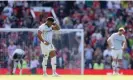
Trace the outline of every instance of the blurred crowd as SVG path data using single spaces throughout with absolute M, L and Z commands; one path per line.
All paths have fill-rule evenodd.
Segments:
M 111 64 L 112 60 L 111 55 L 111 50 L 108 46 L 106 41 L 109 36 L 113 33 L 117 31 L 119 27 L 124 27 L 126 31 L 125 34 L 127 40 L 128 46 L 123 55 L 123 69 L 133 69 L 133 2 L 131 1 L 58 1 L 54 2 L 48 1 L 49 2 L 43 1 L 37 1 L 39 2 L 30 1 L 12 2 L 4 1 L 0 3 L 0 28 L 38 28 L 38 26 L 46 20 L 47 16 L 50 16 L 51 14 L 44 11 L 35 19 L 31 13 L 30 11 L 30 7 L 37 6 L 43 7 L 47 6 L 53 8 L 60 22 L 61 28 L 66 29 L 84 29 L 84 46 L 85 68 L 94 69 L 111 69 Z M 26 53 L 33 53 L 29 55 L 29 57 L 26 62 L 30 62 L 30 58 L 36 55 L 41 56 L 34 59 L 41 61 L 42 57 L 40 54 L 40 49 L 37 43 L 38 41 L 37 37 L 35 34 L 28 32 L 22 32 L 24 33 L 19 32 L 19 34 L 14 32 L 15 33 L 5 32 L 0 32 L 0 38 L 1 42 L 0 49 L 1 53 L 2 51 L 6 51 L 2 53 L 8 53 L 7 50 L 11 39 L 16 39 L 15 42 L 16 46 L 18 44 L 22 46 L 26 45 L 24 49 L 25 49 Z M 60 68 L 64 68 L 68 66 L 67 64 L 74 63 L 75 63 L 75 67 L 80 65 L 80 55 L 76 49 L 78 47 L 74 47 L 71 49 L 64 45 L 62 49 L 58 49 L 61 47 L 55 46 L 58 47 L 57 52 L 58 56 L 57 61 L 58 59 L 58 67 Z M 1 64 L 3 63 L 2 60 L 6 64 L 7 57 L 6 55 L 8 54 L 1 54 L 2 56 Z M 77 38 L 75 38 L 76 43 L 74 43 L 79 45 Z M 56 45 L 57 45 L 58 41 L 54 40 Z M 72 66 L 74 65 L 68 65 L 70 66 L 68 67 Z M 64 39 L 65 41 L 68 39 Z M 5 64 L 4 67 L 6 67 Z

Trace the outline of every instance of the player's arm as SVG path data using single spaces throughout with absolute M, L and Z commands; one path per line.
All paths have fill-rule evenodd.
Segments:
M 23 60 L 20 60 L 20 65 L 21 65 L 19 74 L 21 75 L 22 74 L 23 64 Z
M 111 38 L 110 36 L 107 40 L 108 45 L 111 49 Z
M 50 44 L 42 38 L 42 31 L 38 30 L 38 34 L 37 35 L 40 41 L 47 45 Z
M 114 48 L 113 47 L 111 42 L 113 38 L 113 35 L 111 35 L 107 40 L 108 45 L 110 48 Z
M 58 24 L 57 23 L 53 23 L 52 30 L 60 30 L 60 28 Z
M 123 50 L 127 48 L 127 42 L 125 36 L 124 39 L 122 48 Z

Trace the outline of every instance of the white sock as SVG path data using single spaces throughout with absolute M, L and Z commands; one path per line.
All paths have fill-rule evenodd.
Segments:
M 116 65 L 116 69 L 117 73 L 119 73 L 120 67 L 119 62 L 117 62 Z
M 19 62 L 20 64 L 21 65 L 19 74 L 21 75 L 22 73 L 23 64 L 23 60 L 22 60 Z
M 114 61 L 112 61 L 112 66 L 113 72 L 116 72 L 116 62 Z
M 45 74 L 46 72 L 47 64 L 48 56 L 44 56 L 42 64 L 43 70 Z
M 51 57 L 51 62 L 53 74 L 54 73 L 56 72 L 56 57 L 55 55 L 52 59 Z
M 14 61 L 13 73 L 14 74 L 15 74 L 17 65 L 19 63 L 15 62 Z

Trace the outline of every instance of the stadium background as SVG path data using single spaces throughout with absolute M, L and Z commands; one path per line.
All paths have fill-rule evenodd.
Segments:
M 36 19 L 33 18 L 33 16 L 30 11 L 31 7 L 35 6 L 46 7 L 52 7 L 54 10 L 59 20 L 62 29 L 84 29 L 84 41 L 85 69 L 99 69 L 103 70 L 107 69 L 111 70 L 111 61 L 110 50 L 107 45 L 106 41 L 109 36 L 114 32 L 116 32 L 118 28 L 123 27 L 127 30 L 126 31 L 125 33 L 128 45 L 128 48 L 124 51 L 123 62 L 123 69 L 132 69 L 133 67 L 133 15 L 132 17 L 133 9 L 133 2 L 131 1 L 119 1 L 115 2 L 99 1 L 58 1 L 54 2 L 50 1 L 46 2 L 47 1 L 36 1 L 38 2 L 30 1 L 20 1 L 22 2 L 14 1 L 16 2 L 1 1 L 0 4 L 0 28 L 6 28 L 4 29 L 15 28 L 38 28 L 39 25 L 45 21 L 48 16 L 52 16 L 53 15 L 49 12 L 44 11 L 40 13 L 36 13 Z M 8 55 L 8 45 L 9 47 L 11 41 L 13 41 L 14 42 L 16 46 L 21 46 L 26 52 L 27 58 L 26 56 L 24 67 L 26 68 L 30 68 L 30 63 L 34 57 L 36 59 L 35 60 L 39 61 L 39 65 L 36 67 L 41 68 L 42 55 L 41 54 L 37 36 L 29 32 L 22 33 L 4 32 L 0 32 L 0 68 L 7 68 Z M 75 52 L 75 54 L 72 58 L 69 55 L 73 52 L 64 46 L 61 47 L 63 48 L 58 48 L 57 53 L 57 68 L 60 69 L 69 68 L 69 64 L 75 64 L 75 66 L 79 66 L 78 59 Z M 74 63 L 69 63 L 70 59 L 72 59 L 76 59 Z M 67 37 L 64 37 L 62 41 L 67 42 L 65 38 Z M 59 60 L 61 60 L 61 64 L 59 66 Z M 49 66 L 50 68 L 50 62 L 49 64 L 48 62 Z

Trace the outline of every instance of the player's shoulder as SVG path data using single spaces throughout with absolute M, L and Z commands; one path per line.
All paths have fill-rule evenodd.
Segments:
M 24 51 L 22 49 L 18 48 L 14 51 Z
M 39 26 L 40 27 L 45 27 L 45 23 L 44 23 Z
M 123 35 L 122 33 L 122 37 L 125 37 L 124 33 Z
M 44 23 L 39 26 L 43 28 L 43 29 L 47 29 L 49 27 Z
M 112 36 L 114 36 L 118 34 L 116 33 L 112 33 L 111 37 Z
M 118 35 L 118 33 L 113 33 L 113 35 Z

